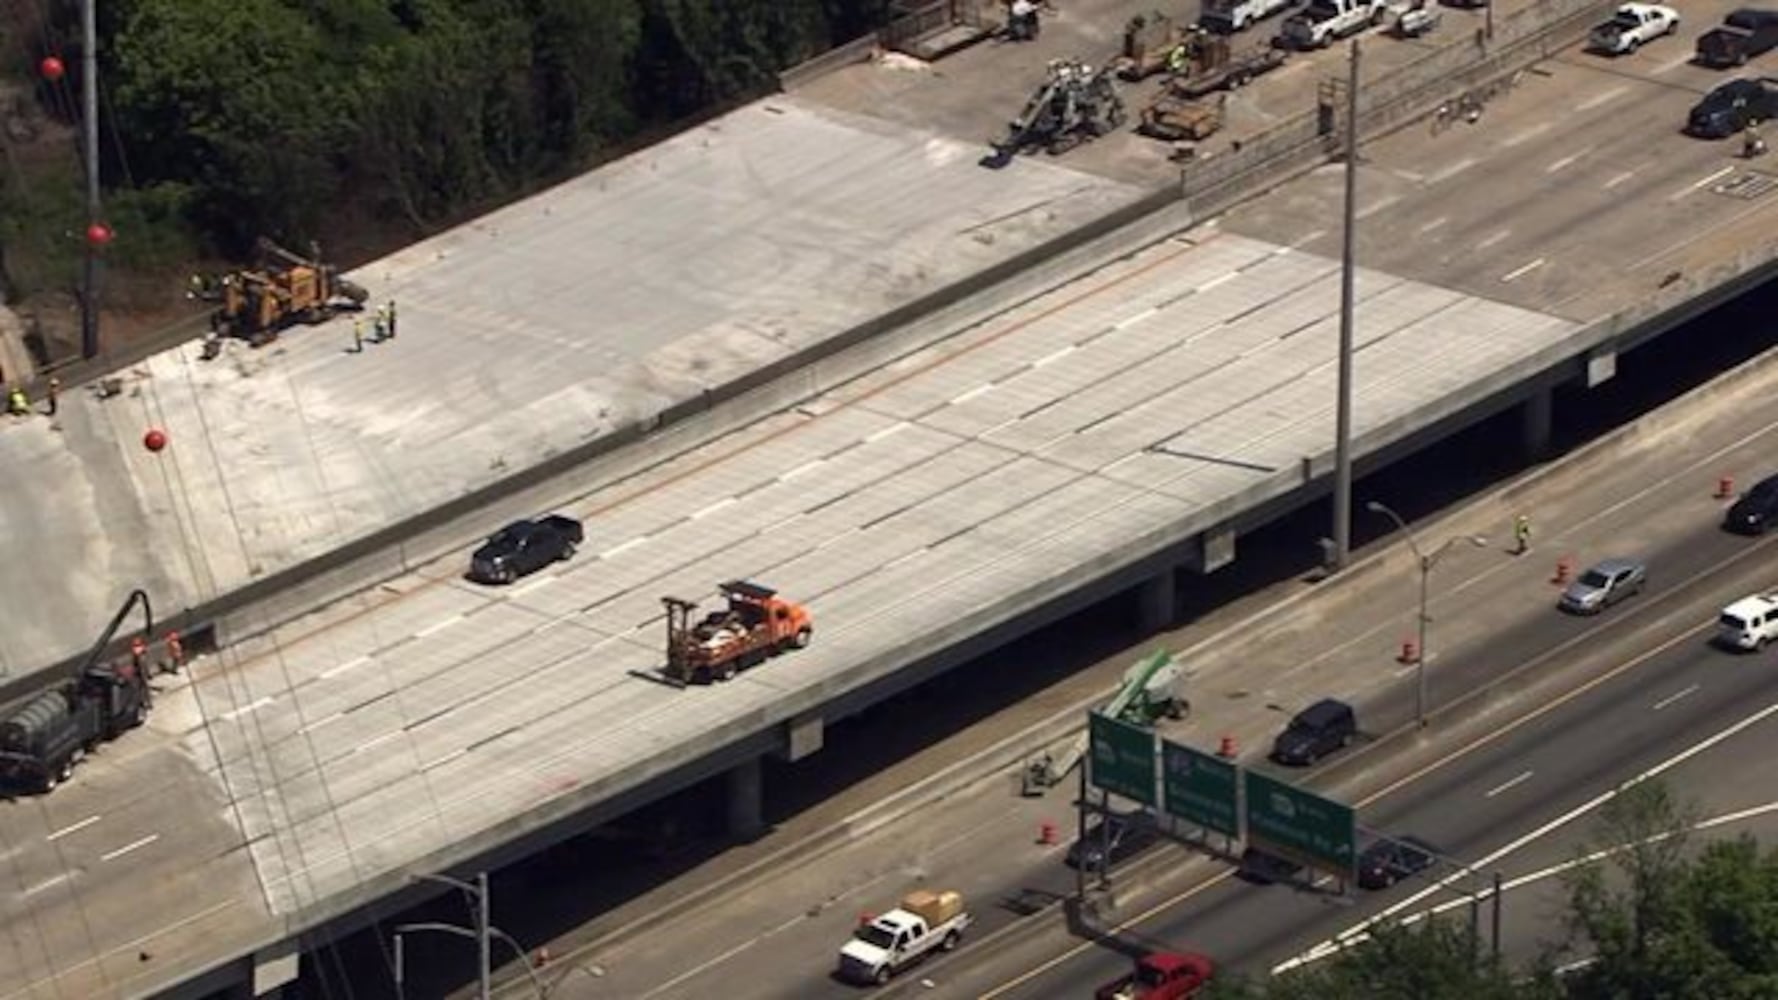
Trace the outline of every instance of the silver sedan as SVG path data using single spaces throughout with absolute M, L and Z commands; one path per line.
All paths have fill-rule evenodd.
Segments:
M 1646 568 L 1640 561 L 1626 558 L 1610 558 L 1602 561 L 1583 573 L 1565 589 L 1559 601 L 1559 608 L 1578 614 L 1594 614 L 1619 601 L 1641 592 L 1646 584 L 1647 575 Z

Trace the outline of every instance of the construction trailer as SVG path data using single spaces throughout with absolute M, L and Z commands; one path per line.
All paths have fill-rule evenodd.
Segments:
M 732 581 L 719 585 L 726 604 L 693 623 L 698 607 L 697 603 L 673 597 L 661 598 L 666 610 L 667 636 L 667 662 L 663 673 L 669 681 L 680 685 L 730 679 L 739 672 L 783 651 L 807 647 L 812 638 L 812 616 L 804 606 L 778 597 L 776 590 L 746 581 Z
M 309 257 L 300 256 L 263 237 L 257 243 L 257 265 L 223 276 L 219 281 L 206 285 L 205 297 L 217 303 L 209 322 L 215 335 L 240 338 L 257 347 L 273 341 L 284 328 L 295 323 L 320 323 L 342 311 L 359 311 L 369 297 L 364 288 L 339 276 L 336 266 L 322 262 L 319 246 L 311 242 Z

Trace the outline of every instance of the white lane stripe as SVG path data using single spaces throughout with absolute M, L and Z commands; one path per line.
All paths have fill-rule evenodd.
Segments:
M 1501 145 L 1508 147 L 1519 145 L 1551 129 L 1551 123 L 1543 122 L 1529 127 L 1502 140 Z
M 1476 249 L 1484 249 L 1492 246 L 1506 239 L 1510 234 L 1511 230 L 1500 230 L 1483 239 L 1476 244 Z
M 1501 282 L 1510 282 L 1531 272 L 1544 265 L 1546 259 L 1541 257 L 1514 270 L 1501 277 Z
M 524 596 L 558 580 L 558 576 L 545 574 L 537 577 L 520 586 L 507 591 L 505 596 L 510 600 Z
M 1475 165 L 1477 161 L 1472 158 L 1464 158 L 1444 168 L 1433 173 L 1427 178 L 1428 183 L 1435 184 L 1451 178 Z
M 218 718 L 222 720 L 232 720 L 240 716 L 251 713 L 272 703 L 274 699 L 270 696 L 264 696 L 249 704 L 223 713 Z
M 101 861 L 110 861 L 156 842 L 159 838 L 159 834 L 155 833 L 141 838 L 114 850 L 101 855 Z
M 1656 702 L 1652 707 L 1654 711 L 1659 711 L 1698 691 L 1701 687 L 1697 682 L 1686 688 Z
M 1530 779 L 1534 775 L 1532 771 L 1528 770 L 1491 789 L 1485 793 L 1484 798 L 1492 798 Z
M 1562 170 L 1571 165 L 1592 151 L 1594 147 L 1588 146 L 1574 153 L 1557 160 L 1546 166 L 1544 173 L 1549 174 Z
M 1304 246 L 1318 239 L 1327 234 L 1327 229 L 1317 229 L 1297 239 L 1287 246 L 1282 246 L 1273 251 L 1273 256 L 1282 256 L 1297 248 Z
M 863 439 L 865 443 L 872 443 L 897 434 L 912 426 L 909 421 L 903 420 L 890 426 L 871 433 Z M 788 474 L 780 478 L 789 478 Z
M 360 656 L 322 672 L 318 676 L 322 679 L 329 679 L 369 663 L 371 659 L 367 656 Z
M 301 734 L 307 734 L 321 727 L 338 720 L 343 717 L 343 712 L 335 712 L 327 716 L 307 724 L 300 729 Z
M 461 621 L 464 617 L 464 613 L 457 613 L 434 623 L 414 633 L 413 637 L 417 639 L 423 639 L 442 631 Z
M 20 892 L 20 896 L 27 898 L 63 884 L 73 877 L 74 872 L 68 871 L 52 877 Z
M 1428 233 L 1447 224 L 1449 220 L 1447 216 L 1440 216 L 1422 225 L 1418 228 L 1418 232 L 1422 234 Z
M 1502 859 L 1606 803 L 1633 784 L 1660 775 L 1778 713 L 1778 703 L 1772 703 L 1638 774 L 1587 800 L 1469 864 L 1470 870 L 1485 870 Z M 1466 873 L 1458 873 L 1441 879 L 1301 954 L 1273 968 L 1273 974 L 1277 975 L 1313 961 L 1339 950 L 1377 923 L 1390 919 L 1433 895 L 1444 891 L 1464 877 Z
M 1197 294 L 1203 294 L 1234 280 L 1237 274 L 1231 272 L 1210 280 L 1198 286 L 1195 290 Z
M 1636 171 L 1632 170 L 1622 172 L 1614 176 L 1604 183 L 1603 190 L 1610 190 L 1635 176 Z
M 1153 316 L 1159 311 L 1158 307 L 1150 307 L 1115 323 L 1113 329 L 1121 331 L 1137 324 Z
M 644 535 L 630 540 L 605 551 L 599 554 L 598 559 L 607 560 L 642 544 L 648 540 L 648 536 Z
M 1573 106 L 1577 112 L 1584 112 L 1600 106 L 1611 101 L 1628 92 L 1627 86 L 1618 86 L 1589 98 Z
M 1711 184 L 1736 170 L 1737 166 L 1731 165 L 1722 168 L 1680 190 L 1675 192 L 1667 197 L 1667 201 L 1676 201 L 1683 198 L 1692 193 Z
M 467 748 L 459 748 L 420 766 L 422 771 L 428 771 L 458 758 L 468 753 Z
M 364 752 L 398 737 L 404 730 L 396 729 L 374 738 L 354 748 L 353 754 Z
M 738 497 L 730 496 L 724 499 L 711 504 L 692 513 L 689 518 L 694 521 L 700 520 L 707 516 L 718 512 L 738 502 Z
M 960 405 L 980 396 L 992 390 L 993 384 L 984 384 L 967 391 L 949 400 L 949 405 Z
M 51 842 L 90 826 L 98 822 L 101 818 L 97 813 L 72 824 L 68 825 L 48 834 L 45 839 Z
M 1388 195 L 1369 205 L 1361 208 L 1355 213 L 1357 219 L 1366 219 L 1396 204 L 1401 198 L 1396 195 Z
M 790 469 L 779 476 L 779 481 L 788 481 L 814 470 L 825 462 L 825 458 L 817 458 Z
M 1030 365 L 1034 368 L 1041 368 L 1074 352 L 1078 348 L 1073 343 L 1038 359 Z

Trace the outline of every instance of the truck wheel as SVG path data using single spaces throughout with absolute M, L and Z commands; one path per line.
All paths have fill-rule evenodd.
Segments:
M 948 952 L 956 949 L 960 942 L 960 933 L 956 930 L 951 930 L 942 940 L 940 946 L 941 950 Z
M 717 678 L 722 681 L 727 681 L 732 679 L 735 675 L 737 671 L 736 660 L 732 659 L 723 663 L 717 670 Z
M 794 634 L 790 641 L 790 646 L 795 649 L 803 649 L 808 647 L 812 640 L 812 630 L 808 627 L 803 627 Z

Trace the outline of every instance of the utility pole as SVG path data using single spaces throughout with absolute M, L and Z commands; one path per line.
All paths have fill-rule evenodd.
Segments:
M 83 233 L 84 253 L 82 295 L 82 359 L 91 359 L 99 354 L 98 246 L 93 238 L 95 227 L 101 225 L 100 207 L 96 39 L 95 0 L 81 0 L 81 18 L 83 39 L 82 70 L 84 151 L 86 180 L 87 230 Z
M 1352 369 L 1354 306 L 1358 97 L 1360 69 L 1360 44 L 1355 37 L 1350 43 L 1349 75 L 1347 84 L 1344 146 L 1345 174 L 1341 293 L 1339 331 L 1335 485 L 1333 503 L 1334 510 L 1333 549 L 1328 570 L 1343 570 L 1349 558 L 1351 538 L 1352 468 L 1351 445 Z

